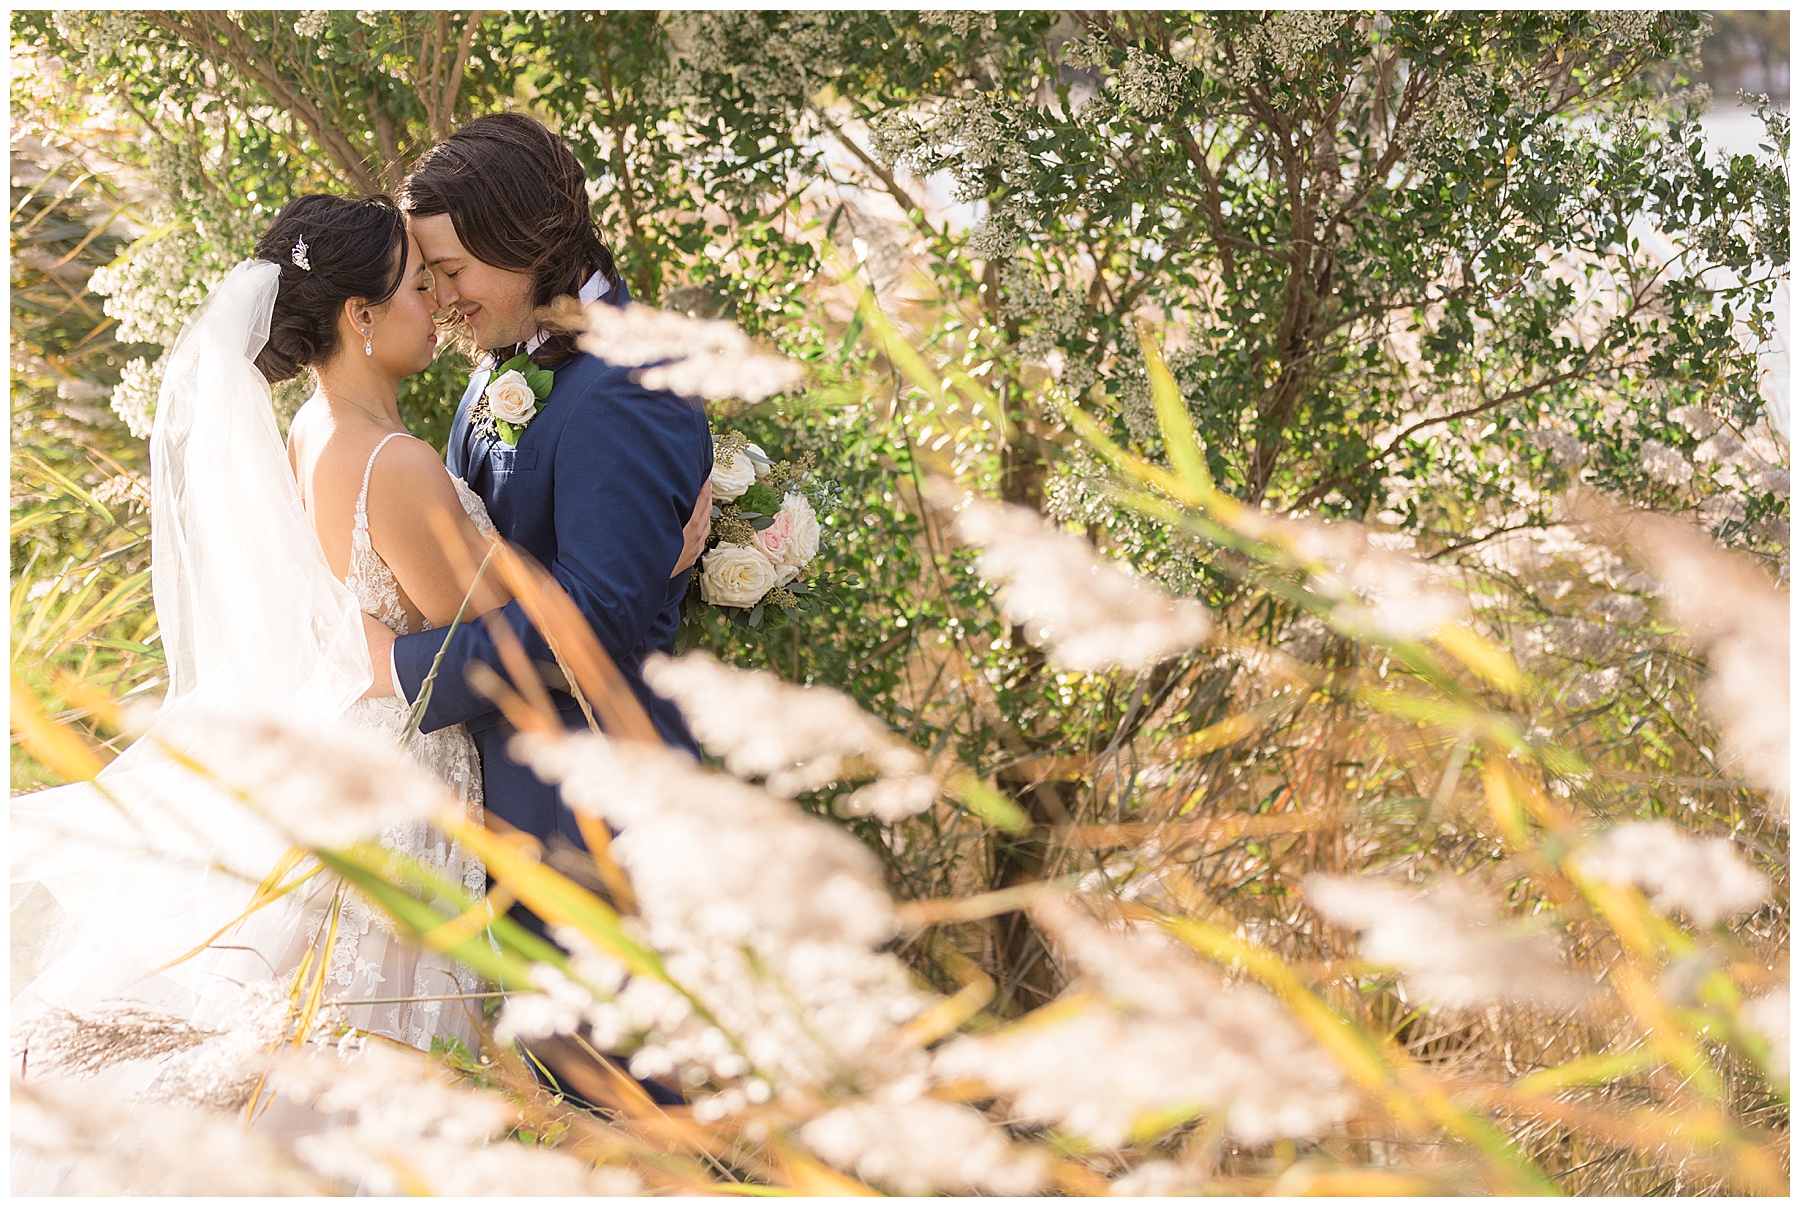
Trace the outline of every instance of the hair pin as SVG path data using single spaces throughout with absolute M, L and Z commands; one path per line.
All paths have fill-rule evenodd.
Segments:
M 296 266 L 306 271 L 310 271 L 311 267 L 307 252 L 308 248 L 303 236 L 297 239 L 292 251 L 291 260 Z

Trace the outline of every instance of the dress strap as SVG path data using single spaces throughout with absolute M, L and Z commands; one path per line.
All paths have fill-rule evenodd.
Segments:
M 367 531 L 368 525 L 366 506 L 369 486 L 376 457 L 389 441 L 406 433 L 395 432 L 387 435 L 378 443 L 370 454 L 355 511 L 355 528 L 360 531 Z

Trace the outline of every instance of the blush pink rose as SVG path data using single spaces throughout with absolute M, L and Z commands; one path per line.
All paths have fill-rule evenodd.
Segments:
M 795 535 L 796 517 L 790 510 L 784 507 L 775 516 L 768 526 L 753 533 L 753 542 L 768 558 L 775 565 L 785 565 Z

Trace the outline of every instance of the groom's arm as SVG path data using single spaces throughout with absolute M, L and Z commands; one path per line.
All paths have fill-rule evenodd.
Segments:
M 550 570 L 615 662 L 638 650 L 666 601 L 671 572 L 683 553 L 683 530 L 708 471 L 704 415 L 672 395 L 644 389 L 610 371 L 602 387 L 589 396 L 567 399 L 569 410 L 553 456 L 553 511 L 558 553 Z M 553 661 L 548 645 L 527 620 L 517 601 L 474 622 L 464 624 L 450 637 L 421 726 L 429 731 L 491 713 L 494 704 L 468 684 L 467 669 L 477 662 L 504 673 L 488 624 L 490 617 L 508 625 L 534 662 Z M 406 699 L 415 699 L 444 640 L 442 632 L 427 632 L 398 639 L 392 652 L 396 686 Z

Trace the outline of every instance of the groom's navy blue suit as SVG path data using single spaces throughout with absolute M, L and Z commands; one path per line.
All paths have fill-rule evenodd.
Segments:
M 683 527 L 711 470 L 711 440 L 705 413 L 698 402 L 636 385 L 626 370 L 581 353 L 555 369 L 554 386 L 515 447 L 472 431 L 468 413 L 487 385 L 488 373 L 477 372 L 459 404 L 445 460 L 484 501 L 500 536 L 523 550 L 549 570 L 580 611 L 668 743 L 699 753 L 675 706 L 650 691 L 641 678 L 642 661 L 652 651 L 672 653 L 689 571 L 670 577 L 683 548 Z M 481 754 L 487 811 L 547 842 L 556 836 L 585 849 L 572 815 L 552 787 L 509 757 L 505 745 L 515 730 L 466 679 L 466 667 L 478 662 L 505 673 L 487 626 L 480 621 L 462 624 L 451 638 L 422 721 L 425 732 L 465 722 Z M 441 629 L 398 637 L 393 651 L 396 688 L 414 701 L 444 640 Z M 515 600 L 501 611 L 535 662 L 552 663 L 552 655 Z M 584 725 L 578 704 L 564 693 L 553 694 L 568 727 Z

